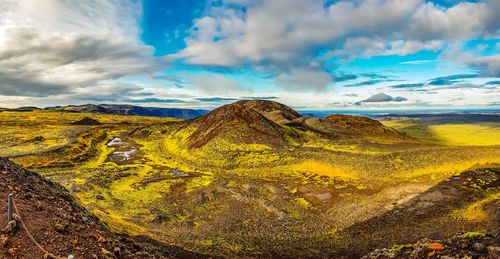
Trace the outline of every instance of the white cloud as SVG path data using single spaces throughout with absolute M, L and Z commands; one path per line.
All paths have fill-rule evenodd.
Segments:
M 436 62 L 436 60 L 411 60 L 413 61 L 408 61 L 402 62 L 399 64 L 406 65 L 418 65 L 423 64 Z
M 500 54 L 495 54 L 497 55 L 485 56 L 477 57 L 473 56 L 469 56 L 471 57 L 465 61 L 467 65 L 480 69 L 482 76 L 499 77 L 500 77 Z
M 315 90 L 323 90 L 331 83 L 333 79 L 327 72 L 315 70 L 298 68 L 295 68 L 290 71 L 280 74 L 276 79 L 277 84 L 281 86 L 289 89 L 293 89 L 302 91 Z
M 80 34 L 105 35 L 115 37 L 123 37 L 132 40 L 136 40 L 139 35 L 140 30 L 137 25 L 141 16 L 142 12 L 140 1 L 102 0 L 95 0 L 90 3 L 88 1 L 66 0 L 49 0 L 45 1 L 29 0 L 3 0 L 0 4 L 0 28 L 5 29 L 11 27 L 27 27 L 35 29 L 41 34 L 58 35 L 70 33 Z
M 185 76 L 186 80 L 190 81 L 191 86 L 195 89 L 199 90 L 206 94 L 232 94 L 240 92 L 244 89 L 243 85 L 238 81 L 234 79 L 229 78 L 221 74 L 190 74 Z
M 421 50 L 426 50 L 437 51 L 443 46 L 443 42 L 438 40 L 425 41 L 405 40 L 399 40 L 389 41 L 382 39 L 376 39 L 365 37 L 357 37 L 355 38 L 348 38 L 341 48 L 332 51 L 327 54 L 328 57 L 336 56 L 337 57 L 342 57 L 348 59 L 359 57 L 367 57 L 389 55 L 397 55 L 404 56 L 415 53 Z
M 124 87 L 112 81 L 125 76 L 142 75 L 150 75 L 165 68 L 165 61 L 153 56 L 154 48 L 144 45 L 139 39 L 140 30 L 138 24 L 142 10 L 139 1 L 95 0 L 90 3 L 86 1 L 56 0 L 47 1 L 25 0 L 5 0 L 0 3 L 0 95 L 11 96 L 53 97 L 59 95 L 63 95 L 70 99 L 73 93 L 76 99 L 86 88 L 99 92 L 100 87 L 104 90 L 116 87 L 116 91 L 121 91 Z
M 352 2 L 340 1 L 326 7 L 323 0 L 274 0 L 272 1 L 244 1 L 240 4 L 246 6 L 246 14 L 231 5 L 214 8 L 212 12 L 196 21 L 193 27 L 191 36 L 186 39 L 187 47 L 174 57 L 185 59 L 189 63 L 200 65 L 233 66 L 238 65 L 263 63 L 289 67 L 304 65 L 317 58 L 319 48 L 333 49 L 333 53 L 345 56 L 357 56 L 361 47 L 370 47 L 360 52 L 362 56 L 389 54 L 407 55 L 423 49 L 436 50 L 443 46 L 443 41 L 452 41 L 465 39 L 479 35 L 493 35 L 497 33 L 496 23 L 498 19 L 494 8 L 495 0 L 484 3 L 461 3 L 447 9 L 421 0 L 367 0 Z
M 406 98 L 402 96 L 393 97 L 387 94 L 383 93 L 377 93 L 379 94 L 375 94 L 367 98 L 356 103 L 357 104 L 366 103 L 389 102 L 400 102 L 407 101 L 407 98 Z
M 15 86 L 21 89 L 27 84 L 33 83 L 59 85 L 71 88 L 83 87 L 94 84 L 99 81 L 117 78 L 133 74 L 152 73 L 159 65 L 157 61 L 152 58 L 152 48 L 126 40 L 95 36 L 70 34 L 65 36 L 45 37 L 33 30 L 25 29 L 11 29 L 6 34 L 8 38 L 0 50 L 0 66 L 1 70 L 0 79 L 4 83 L 10 79 L 16 78 Z M 40 94 L 55 94 L 47 91 L 43 88 L 39 88 Z M 0 90 L 0 94 L 5 94 L 5 91 Z M 67 89 L 59 88 L 66 91 Z
M 223 4 L 207 9 L 204 16 L 196 20 L 186 41 L 186 48 L 169 58 L 183 59 L 190 64 L 245 68 L 248 64 L 257 71 L 277 76 L 250 83 L 241 77 L 207 72 L 180 76 L 167 86 L 164 79 L 148 76 L 165 69 L 166 59 L 152 57 L 153 49 L 140 41 L 141 2 L 137 0 L 98 0 L 88 1 L 66 0 L 0 0 L 0 103 L 17 106 L 44 103 L 83 102 L 87 100 L 115 101 L 142 98 L 150 92 L 157 98 L 189 98 L 214 94 L 231 97 L 252 94 L 252 87 L 265 90 L 267 95 L 280 96 L 286 102 L 299 107 L 343 101 L 342 93 L 335 93 L 308 91 L 326 89 L 332 82 L 332 76 L 325 72 L 324 59 L 332 55 L 348 58 L 382 55 L 407 55 L 423 50 L 451 49 L 441 56 L 477 68 L 484 75 L 497 76 L 500 69 L 499 55 L 479 57 L 467 53 L 462 49 L 454 50 L 450 42 L 458 42 L 477 37 L 498 37 L 500 0 L 489 0 L 478 3 L 462 3 L 450 8 L 440 7 L 424 0 L 373 0 L 337 1 L 326 7 L 323 0 L 222 0 Z M 474 89 L 475 99 L 464 99 L 468 104 L 487 99 L 481 89 Z M 429 102 L 439 104 L 439 100 L 455 98 L 441 93 L 430 98 Z M 359 91 L 357 100 L 368 97 L 365 88 L 351 89 L 345 91 Z M 135 85 L 122 78 L 140 76 Z M 400 95 L 385 88 L 382 92 L 395 96 Z M 401 92 L 405 96 L 411 96 L 412 92 Z M 374 102 L 366 105 L 383 105 Z M 394 106 L 402 103 L 390 102 Z
M 481 76 L 486 77 L 500 77 L 500 54 L 495 54 L 487 56 L 477 56 L 465 51 L 461 44 L 453 44 L 440 55 L 440 58 L 450 61 L 455 62 L 461 63 L 478 70 Z

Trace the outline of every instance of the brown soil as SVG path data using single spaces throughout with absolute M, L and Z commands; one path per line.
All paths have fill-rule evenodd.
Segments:
M 496 168 L 465 171 L 460 175 L 449 178 L 412 199 L 379 216 L 356 224 L 342 231 L 342 247 L 337 248 L 334 253 L 337 258 L 347 255 L 359 257 L 377 248 L 390 247 L 397 244 L 414 243 L 425 237 L 434 240 L 444 240 L 462 232 L 484 230 L 492 236 L 492 243 L 500 247 L 500 224 L 498 210 L 492 208 L 492 204 L 486 204 L 482 207 L 491 215 L 487 220 L 479 222 L 473 222 L 462 220 L 452 216 L 452 212 L 476 201 L 485 198 L 487 193 L 497 192 L 500 188 L 500 169 Z
M 274 121 L 276 123 L 280 124 L 284 124 L 303 116 L 299 114 L 299 113 L 287 106 L 283 104 L 274 101 L 264 100 L 242 100 L 233 104 L 240 105 L 245 107 L 250 108 L 260 113 L 270 120 Z
M 365 117 L 348 115 L 338 114 L 333 114 L 326 117 L 324 121 L 325 126 L 332 131 L 341 132 L 348 135 L 376 136 L 393 137 L 405 138 L 406 136 L 394 129 L 384 126 L 381 122 Z
M 419 240 L 414 244 L 397 245 L 391 248 L 387 248 L 377 249 L 362 257 L 362 259 L 383 259 L 396 258 L 398 259 L 413 258 L 482 258 L 495 259 L 500 258 L 500 249 L 498 237 L 496 237 L 490 234 L 474 233 L 467 235 L 468 234 L 457 235 L 444 241 L 440 240 L 432 240 L 425 238 Z
M 93 216 L 76 202 L 64 188 L 43 178 L 37 174 L 22 169 L 5 158 L 0 158 L 0 197 L 5 201 L 0 208 L 0 258 L 49 258 L 45 252 L 41 251 L 29 237 L 27 232 L 20 223 L 24 223 L 36 242 L 40 244 L 46 251 L 62 258 L 72 255 L 76 258 L 109 258 L 114 256 L 118 258 L 199 258 L 204 256 L 181 249 L 177 247 L 164 245 L 144 237 L 131 237 L 120 234 L 112 233 Z M 10 192 L 14 195 L 14 202 L 19 212 L 17 226 L 12 232 L 7 227 L 7 197 Z
M 87 117 L 84 118 L 78 121 L 71 123 L 73 125 L 100 125 L 102 124 L 98 121 L 94 119 Z
M 229 140 L 234 143 L 243 144 L 249 144 L 253 143 L 260 144 L 265 144 L 270 146 L 277 147 L 288 145 L 284 131 L 281 126 L 267 118 L 259 112 L 240 103 L 235 103 L 220 107 L 205 115 L 190 121 L 188 125 L 196 127 L 196 131 L 189 137 L 190 148 L 199 148 L 204 146 L 212 140 L 216 138 L 221 138 Z

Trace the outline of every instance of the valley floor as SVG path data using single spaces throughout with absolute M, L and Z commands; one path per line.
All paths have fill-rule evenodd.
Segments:
M 359 257 L 375 249 L 415 242 L 424 237 L 439 240 L 470 232 L 498 234 L 500 215 L 500 143 L 498 123 L 459 125 L 428 125 L 405 119 L 383 122 L 412 136 L 416 141 L 387 143 L 368 141 L 327 141 L 308 134 L 308 142 L 281 149 L 274 149 L 260 145 L 237 146 L 223 142 L 218 143 L 217 150 L 206 149 L 192 150 L 180 145 L 176 120 L 141 117 L 36 111 L 0 113 L 0 156 L 8 156 L 15 162 L 63 185 L 89 210 L 113 230 L 134 235 L 146 235 L 154 239 L 199 253 L 224 256 L 287 257 Z M 87 116 L 99 121 L 100 125 L 75 125 L 71 124 Z M 467 139 L 470 133 L 479 134 L 477 138 Z

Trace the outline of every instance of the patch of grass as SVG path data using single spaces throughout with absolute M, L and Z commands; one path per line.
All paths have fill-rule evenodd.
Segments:
M 413 244 L 403 244 L 399 245 L 395 245 L 393 246 L 389 249 L 389 253 L 394 254 L 399 254 L 403 251 L 407 250 L 408 254 L 409 253 L 411 252 L 413 248 Z
M 467 232 L 460 235 L 460 237 L 465 238 L 469 238 L 482 237 L 486 235 L 486 232 L 482 231 L 474 231 L 470 232 Z
M 458 218 L 464 219 L 471 222 L 482 222 L 487 220 L 492 217 L 483 209 L 483 205 L 492 201 L 496 200 L 500 200 L 500 192 L 496 192 L 488 195 L 488 196 L 469 205 L 466 208 L 453 212 L 453 215 Z
M 393 128 L 401 132 L 403 132 L 412 137 L 428 142 L 435 143 L 439 143 L 440 141 L 428 127 L 428 126 L 422 123 L 419 119 L 403 118 L 394 118 L 390 120 L 385 120 L 381 121 L 385 126 Z
M 356 174 L 338 166 L 331 164 L 317 161 L 313 160 L 306 160 L 302 162 L 293 166 L 296 170 L 303 171 L 324 176 L 339 178 L 344 180 L 347 179 L 353 179 L 357 178 Z
M 482 124 L 453 124 L 433 125 L 429 126 L 430 131 L 435 134 L 437 138 L 442 140 L 448 145 L 459 146 L 480 145 L 478 146 L 500 145 L 500 130 L 498 125 L 484 123 Z

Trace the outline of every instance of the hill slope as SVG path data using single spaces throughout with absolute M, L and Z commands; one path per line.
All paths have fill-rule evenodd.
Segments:
M 21 227 L 21 222 L 25 224 L 33 237 L 45 250 L 63 258 L 73 255 L 77 258 L 88 258 L 95 255 L 101 258 L 106 258 L 106 254 L 114 253 L 126 258 L 156 258 L 177 257 L 199 257 L 199 255 L 178 248 L 150 242 L 143 237 L 143 241 L 135 240 L 129 237 L 111 233 L 83 208 L 76 204 L 71 195 L 60 186 L 44 179 L 37 174 L 24 170 L 5 158 L 0 158 L 0 197 L 6 201 L 7 193 L 13 193 L 16 206 L 18 210 L 20 219 L 17 229 L 13 233 L 6 230 L 0 231 L 0 258 L 43 258 L 44 254 L 29 237 L 25 229 Z M 7 227 L 6 206 L 1 206 L 0 226 Z
M 365 117 L 339 114 L 332 114 L 323 119 L 317 118 L 300 117 L 284 124 L 288 126 L 306 131 L 312 131 L 320 134 L 326 137 L 343 138 L 362 138 L 362 139 L 375 141 L 380 140 L 384 141 L 393 140 L 409 140 L 408 136 L 392 128 L 384 126 L 383 124 L 376 120 Z
M 317 141 L 329 141 L 344 140 L 349 141 L 353 139 L 380 142 L 399 142 L 409 140 L 407 136 L 391 128 L 385 126 L 378 121 L 363 117 L 340 115 L 332 115 L 324 119 L 305 117 L 286 105 L 277 102 L 265 100 L 243 100 L 234 103 L 225 105 L 215 109 L 207 114 L 187 121 L 143 128 L 133 133 L 139 136 L 144 136 L 156 131 L 160 134 L 154 137 L 164 139 L 167 146 L 172 146 L 171 150 L 178 148 L 191 150 L 207 147 L 218 153 L 222 150 L 236 150 L 273 149 L 300 145 L 305 143 Z M 253 146 L 249 144 L 255 144 L 261 146 Z
M 279 124 L 284 124 L 294 120 L 303 116 L 288 106 L 274 101 L 264 100 L 241 100 L 233 104 L 249 108 L 254 110 L 260 113 L 267 118 Z
M 270 106 L 265 107 L 261 105 L 257 105 L 262 101 L 241 101 L 235 103 L 222 106 L 205 115 L 192 120 L 188 122 L 188 128 L 194 128 L 193 132 L 188 139 L 190 148 L 199 148 L 204 146 L 214 140 L 220 139 L 228 141 L 231 143 L 242 144 L 263 144 L 274 147 L 279 147 L 287 145 L 289 139 L 300 137 L 292 131 L 286 129 L 259 112 L 260 111 L 273 113 L 280 110 L 274 109 Z M 277 104 L 266 100 L 264 104 Z M 293 114 L 294 111 L 290 109 L 289 114 Z

